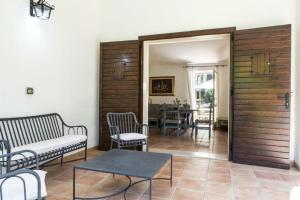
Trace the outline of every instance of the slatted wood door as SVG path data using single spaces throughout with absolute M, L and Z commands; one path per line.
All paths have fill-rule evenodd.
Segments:
M 291 63 L 291 25 L 280 26 L 236 31 L 234 38 L 233 94 L 234 92 L 233 103 L 233 162 L 280 168 L 289 168 L 290 128 L 290 116 L 289 103 L 290 85 Z
M 139 41 L 126 41 L 122 42 L 117 42 L 101 43 L 100 52 L 100 117 L 100 150 L 108 150 L 110 147 L 110 140 L 108 127 L 106 117 L 107 112 L 134 112 L 139 118 L 140 100 L 140 82 L 139 47 Z

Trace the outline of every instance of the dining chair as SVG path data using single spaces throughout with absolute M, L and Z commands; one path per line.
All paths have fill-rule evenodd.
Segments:
M 195 120 L 195 136 L 197 139 L 198 133 L 198 131 L 201 130 L 208 130 L 209 140 L 211 139 L 212 123 L 212 104 L 210 104 L 209 107 L 209 115 L 208 120 L 198 120 L 200 119 Z M 193 135 L 193 132 L 192 133 Z
M 181 129 L 185 126 L 184 125 L 186 119 L 182 117 L 180 112 L 179 107 L 171 107 L 167 105 L 163 105 L 163 111 L 161 122 L 161 133 L 162 131 L 163 135 L 167 135 L 166 134 L 167 129 L 171 129 L 176 130 L 176 135 L 179 136 L 180 136 Z

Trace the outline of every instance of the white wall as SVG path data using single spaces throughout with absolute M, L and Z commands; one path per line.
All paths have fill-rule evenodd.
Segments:
M 186 99 L 190 105 L 188 84 L 187 71 L 188 70 L 184 69 L 182 65 L 157 64 L 155 64 L 149 66 L 149 77 L 166 76 L 175 76 L 175 92 L 174 90 L 175 95 L 173 96 L 149 96 L 149 100 L 150 98 L 152 100 L 152 104 L 165 104 L 163 103 L 169 104 L 173 104 L 173 102 L 177 97 L 183 104 Z
M 300 1 L 296 0 L 294 2 L 294 11 L 295 15 L 294 22 L 296 26 L 296 28 L 294 34 L 294 43 L 297 44 L 294 48 L 294 56 L 295 58 L 294 63 L 295 61 L 294 75 L 293 77 L 295 81 L 294 88 L 295 86 L 295 94 L 294 92 L 295 100 L 295 116 L 294 120 L 295 124 L 295 142 L 296 146 L 295 155 L 295 160 L 297 163 L 299 167 L 300 165 L 300 103 L 299 105 L 300 99 L 300 81 L 299 77 L 300 71 Z
M 215 28 L 231 26 L 237 26 L 238 29 L 291 23 L 291 0 L 237 0 L 228 0 L 224 1 L 216 0 L 152 0 L 128 0 L 124 1 L 116 0 L 101 0 L 101 22 L 103 29 L 101 32 L 101 39 L 104 41 L 135 39 L 140 35 L 180 31 L 198 30 L 208 28 Z
M 97 93 L 97 76 L 99 36 L 100 27 L 97 23 L 100 18 L 99 14 L 100 6 L 98 0 L 91 0 L 87 3 L 81 0 L 49 0 L 50 3 L 55 5 L 56 9 L 53 13 L 50 20 L 45 21 L 30 17 L 29 12 L 29 0 L 0 0 L 0 117 L 25 116 L 36 114 L 55 112 L 61 114 L 66 123 L 73 125 L 82 124 L 87 126 L 89 133 L 88 146 L 98 145 Z M 32 96 L 25 95 L 25 88 L 28 86 L 35 88 L 35 94 Z

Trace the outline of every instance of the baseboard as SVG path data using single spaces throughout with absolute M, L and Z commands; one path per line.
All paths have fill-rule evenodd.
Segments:
M 88 152 L 90 150 L 99 150 L 99 146 L 94 146 L 96 147 L 92 147 L 88 148 Z

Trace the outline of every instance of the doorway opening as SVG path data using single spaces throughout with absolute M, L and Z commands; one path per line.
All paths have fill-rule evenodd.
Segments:
M 230 100 L 230 65 L 231 61 L 230 34 L 218 34 L 210 35 L 148 41 L 144 41 L 143 48 L 143 119 L 150 127 L 150 151 L 157 152 L 166 152 L 178 155 L 183 155 L 210 158 L 223 159 L 229 159 L 229 140 Z

